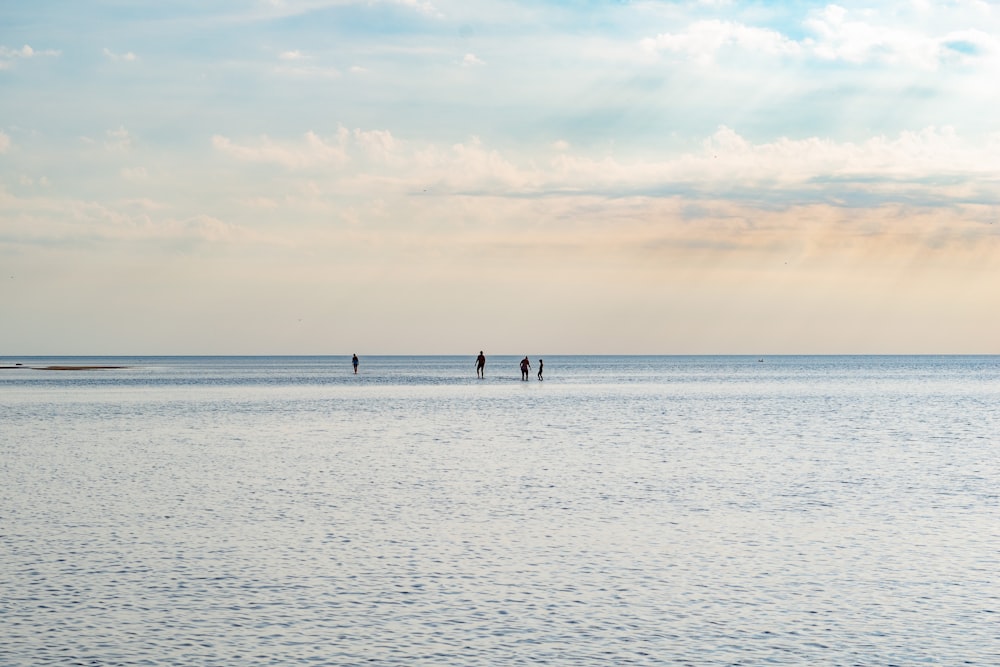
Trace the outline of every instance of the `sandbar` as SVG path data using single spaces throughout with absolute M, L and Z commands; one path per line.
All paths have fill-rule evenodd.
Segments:
M 100 365 L 81 365 L 77 366 L 59 365 L 39 367 L 19 365 L 11 366 L 7 365 L 5 366 L 0 366 L 0 370 L 9 369 L 25 369 L 36 370 L 59 371 L 82 371 L 101 370 L 124 369 L 130 368 L 127 366 Z

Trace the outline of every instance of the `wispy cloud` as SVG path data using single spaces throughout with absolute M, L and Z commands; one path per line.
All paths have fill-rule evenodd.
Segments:
M 797 40 L 776 29 L 717 19 L 696 21 L 677 31 L 663 33 L 641 40 L 640 46 L 647 53 L 673 54 L 706 65 L 725 55 L 733 56 L 740 53 L 815 59 L 857 65 L 868 63 L 907 66 L 930 71 L 946 64 L 969 64 L 991 60 L 1000 55 L 1000 41 L 990 33 L 971 27 L 958 30 L 935 30 L 916 23 L 900 23 L 895 15 L 884 15 L 875 10 L 859 11 L 832 4 L 810 13 L 800 24 L 805 36 Z
M 707 20 L 694 23 L 681 33 L 664 33 L 652 38 L 647 38 L 641 42 L 642 48 L 649 52 L 664 51 L 682 55 L 703 63 L 710 62 L 721 51 L 728 49 L 762 53 L 770 55 L 793 55 L 802 52 L 802 45 L 773 30 L 748 26 L 732 22 L 715 20 Z
M 12 49 L 4 46 L 0 46 L 0 69 L 8 69 L 13 66 L 14 62 L 18 60 L 27 60 L 42 57 L 57 57 L 61 55 L 60 51 L 51 49 L 39 50 L 27 44 L 18 49 Z
M 12 142 L 9 136 L 5 132 L 0 131 L 0 154 L 6 153 L 10 149 Z
M 851 202 L 860 198 L 869 203 L 919 200 L 929 205 L 964 201 L 973 196 L 1000 203 L 1000 139 L 984 143 L 965 140 L 951 128 L 930 127 L 889 137 L 876 136 L 862 142 L 839 142 L 819 137 L 752 142 L 725 125 L 703 140 L 700 150 L 654 159 L 629 159 L 575 153 L 562 139 L 550 145 L 556 152 L 547 163 L 490 147 L 477 138 L 446 147 L 399 140 L 387 131 L 341 130 L 332 140 L 309 133 L 299 141 L 279 141 L 265 137 L 243 144 L 221 136 L 213 137 L 214 148 L 236 159 L 308 171 L 352 164 L 351 170 L 337 178 L 349 178 L 351 191 L 360 187 L 383 188 L 391 182 L 397 192 L 420 191 L 432 183 L 437 194 L 460 193 L 482 196 L 539 196 L 560 193 L 588 193 L 600 196 L 727 196 L 740 200 Z
M 123 125 L 118 128 L 106 131 L 105 136 L 106 136 L 104 144 L 106 149 L 113 151 L 128 151 L 133 146 L 133 139 L 130 133 Z
M 120 53 L 116 53 L 105 47 L 103 51 L 104 56 L 110 60 L 132 62 L 137 60 L 137 56 L 132 52 Z
M 39 57 L 53 57 L 58 56 L 62 53 L 57 50 L 37 50 L 27 44 L 19 49 L 11 49 L 6 47 L 0 46 L 0 58 L 16 59 L 29 59 Z
M 829 5 L 804 21 L 804 26 L 815 36 L 807 44 L 814 55 L 823 59 L 844 61 L 855 65 L 869 62 L 910 65 L 923 69 L 934 69 L 949 62 L 969 62 L 994 56 L 998 51 L 998 42 L 994 37 L 978 30 L 949 31 L 942 34 L 927 34 L 910 26 L 898 26 L 885 18 L 871 12 L 857 17 L 845 8 L 835 5 Z
M 295 78 L 319 78 L 334 79 L 343 75 L 338 68 L 315 63 L 314 57 L 296 49 L 282 52 L 278 54 L 278 59 L 282 64 L 273 70 L 279 76 Z
M 254 7 L 255 15 L 266 17 L 296 16 L 328 8 L 377 5 L 396 6 L 410 9 L 417 13 L 431 17 L 441 18 L 445 16 L 433 3 L 426 0 L 263 0 Z
M 147 180 L 148 176 L 147 170 L 143 167 L 135 167 L 123 168 L 121 171 L 122 178 L 128 181 L 132 181 L 134 182 Z
M 312 132 L 307 132 L 301 142 L 293 143 L 276 141 L 264 135 L 252 143 L 241 144 L 221 135 L 212 136 L 212 146 L 219 151 L 241 161 L 275 164 L 290 168 L 297 169 L 331 164 L 338 165 L 345 163 L 348 159 L 345 145 L 348 135 L 347 131 L 342 129 L 335 138 L 327 140 Z

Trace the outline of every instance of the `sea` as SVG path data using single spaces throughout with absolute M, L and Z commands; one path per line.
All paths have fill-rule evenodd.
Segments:
M 488 355 L 484 380 L 475 375 L 475 352 L 461 356 L 362 356 L 355 376 L 348 356 L 0 358 L 0 665 L 1000 665 L 1000 356 L 544 356 L 544 376 L 521 380 L 517 357 Z

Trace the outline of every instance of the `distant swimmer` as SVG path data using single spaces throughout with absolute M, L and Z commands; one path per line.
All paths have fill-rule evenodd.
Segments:
M 521 360 L 520 365 L 521 372 L 523 381 L 527 381 L 530 368 L 530 362 L 527 356 Z
M 478 378 L 484 378 L 484 371 L 486 360 L 483 351 L 481 351 L 476 359 L 476 369 Z
M 544 364 L 542 359 L 539 359 L 538 364 L 538 368 L 537 377 L 539 381 L 543 380 L 543 370 Z
M 354 354 L 352 360 L 353 370 L 354 368 L 354 374 L 357 374 L 358 370 L 359 362 L 359 360 L 356 354 Z

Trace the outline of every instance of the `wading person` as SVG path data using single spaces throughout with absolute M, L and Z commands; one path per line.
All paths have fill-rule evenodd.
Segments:
M 483 351 L 481 351 L 476 359 L 476 365 L 477 377 L 482 378 L 484 377 L 484 371 L 486 360 Z
M 537 377 L 539 381 L 543 380 L 543 370 L 544 364 L 542 359 L 539 359 L 538 364 L 538 368 Z
M 353 369 L 355 375 L 358 372 L 359 360 L 356 354 L 354 354 L 352 360 Z
M 527 356 L 521 360 L 520 365 L 521 372 L 523 381 L 527 381 L 530 368 L 530 362 Z

